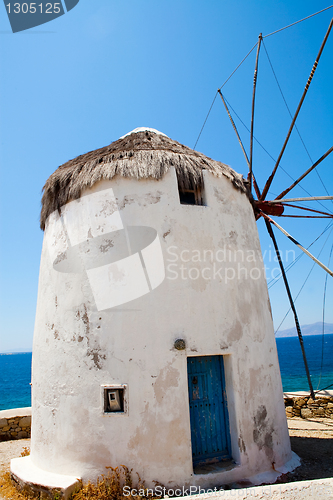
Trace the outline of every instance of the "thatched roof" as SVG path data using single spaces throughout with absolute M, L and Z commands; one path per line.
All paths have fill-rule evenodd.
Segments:
M 48 179 L 43 189 L 42 206 L 40 222 L 41 227 L 44 231 L 46 218 L 53 212 L 71 200 L 78 199 L 84 189 L 92 187 L 95 183 L 101 180 L 110 180 L 116 175 L 138 179 L 148 178 L 158 180 L 162 178 L 171 166 L 175 167 L 180 186 L 185 189 L 192 189 L 202 184 L 202 170 L 205 169 L 219 177 L 223 175 L 230 179 L 233 185 L 240 190 L 247 193 L 246 183 L 242 177 L 229 167 L 183 145 L 152 129 L 134 129 L 136 130 L 105 147 L 89 152 L 67 162 L 59 167 Z

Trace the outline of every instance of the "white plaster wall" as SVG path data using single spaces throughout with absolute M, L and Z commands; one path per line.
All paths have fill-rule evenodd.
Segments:
M 61 219 L 56 212 L 48 218 L 43 245 L 33 351 L 33 411 L 31 461 L 43 470 L 95 480 L 109 466 L 126 465 L 139 473 L 149 487 L 156 480 L 166 485 L 188 485 L 212 486 L 243 479 L 285 464 L 291 455 L 272 320 L 256 225 L 251 206 L 246 196 L 234 188 L 226 177 L 217 178 L 204 171 L 206 206 L 180 206 L 175 172 L 171 169 L 161 181 L 120 178 L 100 182 L 85 192 L 82 198 L 63 207 Z M 69 272 L 59 272 L 52 266 L 58 254 L 71 246 L 69 234 L 83 240 L 86 228 L 87 239 L 109 230 L 108 216 L 115 227 L 148 226 L 156 229 L 161 243 L 165 266 L 165 280 L 150 292 L 130 302 L 108 309 L 98 311 L 81 255 L 69 259 Z M 214 355 L 225 355 L 226 384 L 233 457 L 237 464 L 232 470 L 202 476 L 193 474 L 187 380 L 187 356 Z M 128 415 L 103 415 L 101 386 L 106 384 L 128 384 Z M 213 262 L 180 262 L 180 253 L 185 250 L 184 259 L 203 257 L 204 250 L 211 250 L 221 260 L 225 249 L 232 252 L 232 262 L 214 262 L 222 277 L 212 275 Z M 100 200 L 111 187 L 115 196 L 107 210 L 97 209 L 98 202 L 86 203 L 88 199 Z M 198 268 L 200 279 L 174 279 L 182 263 L 186 277 L 190 268 Z M 246 278 L 243 270 L 238 278 L 238 264 L 249 273 L 253 268 L 261 268 L 260 279 Z M 186 340 L 186 351 L 176 351 L 173 344 L 178 337 Z M 226 280 L 225 276 L 226 268 L 235 270 L 236 278 Z M 238 262 L 233 262 L 234 250 L 243 250 L 244 259 L 238 251 Z M 249 250 L 256 254 L 257 261 L 249 261 Z M 81 213 L 79 227 L 75 213 Z

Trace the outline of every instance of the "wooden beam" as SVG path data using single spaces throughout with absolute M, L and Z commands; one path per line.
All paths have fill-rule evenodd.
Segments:
M 294 302 L 292 296 L 287 278 L 275 236 L 270 223 L 266 218 L 265 222 L 270 236 L 271 236 L 280 267 L 287 293 L 292 311 L 293 311 L 295 322 L 300 344 L 302 352 L 304 364 L 309 386 L 310 392 L 312 399 L 315 399 L 315 396 L 313 388 L 310 374 L 307 361 L 304 345 L 303 338 Z
M 333 24 L 333 17 L 330 24 L 320 48 L 316 59 L 313 66 L 302 96 L 294 116 L 282 148 L 275 165 L 271 175 L 267 181 L 262 193 L 261 200 L 262 201 L 264 200 L 270 187 L 284 152 L 290 137 L 292 131 L 296 121 L 298 115 L 302 105 L 311 82 L 317 67 L 320 58 L 325 45 Z
M 333 271 L 332 271 L 322 263 L 315 257 L 296 240 L 285 230 L 277 223 L 263 212 L 261 212 L 261 215 L 272 224 L 276 226 L 281 232 L 287 236 L 289 240 L 293 242 L 296 245 L 313 260 L 321 267 L 331 276 L 333 277 Z

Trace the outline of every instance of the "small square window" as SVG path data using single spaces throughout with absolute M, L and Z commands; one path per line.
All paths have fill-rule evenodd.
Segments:
M 179 186 L 179 193 L 180 203 L 184 205 L 204 205 L 203 200 L 203 194 L 202 189 L 198 188 L 194 190 L 185 189 L 181 189 Z
M 103 414 L 123 414 L 127 412 L 126 390 L 126 386 L 103 386 Z
M 190 186 L 185 188 L 180 181 L 177 175 L 178 183 L 178 187 L 180 203 L 184 205 L 205 205 L 204 200 L 204 193 L 203 178 L 200 184 L 192 187 Z
M 197 204 L 196 201 L 195 191 L 185 190 L 180 190 L 179 188 L 179 193 L 180 203 L 183 204 L 189 205 L 193 205 Z

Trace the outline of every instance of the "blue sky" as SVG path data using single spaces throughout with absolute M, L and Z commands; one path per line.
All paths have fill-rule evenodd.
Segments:
M 0 5 L 0 89 L 1 241 L 0 270 L 0 350 L 31 348 L 37 295 L 39 264 L 43 234 L 39 227 L 41 191 L 46 179 L 59 165 L 78 155 L 108 144 L 136 127 L 143 126 L 155 128 L 189 147 L 193 147 L 217 90 L 256 42 L 261 31 L 264 36 L 330 5 L 325 1 L 221 0 L 178 0 L 158 1 L 80 0 L 77 6 L 65 15 L 39 27 L 12 35 L 4 6 Z M 295 110 L 333 13 L 332 9 L 263 40 L 290 109 Z M 314 162 L 332 146 L 333 105 L 332 88 L 333 33 L 331 34 L 297 122 L 298 128 Z M 271 71 L 264 48 L 260 57 L 254 135 L 273 157 L 277 158 L 290 123 L 290 119 Z M 246 175 L 247 167 L 219 97 L 215 102 L 196 149 Z M 224 87 L 225 96 L 246 125 L 250 126 L 251 99 L 255 54 L 254 50 L 241 67 Z M 301 324 L 321 321 L 325 272 L 316 266 L 296 302 Z M 296 220 L 283 218 L 277 221 L 306 247 L 327 227 L 328 220 Z M 294 179 L 312 164 L 294 131 L 280 165 Z M 275 326 L 279 325 L 289 307 L 281 279 L 270 290 Z M 256 143 L 254 149 L 254 171 L 262 188 L 275 163 Z M 312 267 L 312 261 L 304 255 L 288 274 L 295 297 Z M 269 277 L 278 264 L 269 258 L 274 253 L 262 219 L 258 226 Z M 333 192 L 333 154 L 319 166 L 318 171 L 329 193 Z M 328 238 L 319 258 L 327 264 L 333 239 L 328 230 L 310 249 L 317 255 Z M 311 173 L 302 184 L 311 195 L 326 195 L 317 173 Z M 286 173 L 279 169 L 268 197 L 273 197 L 293 182 Z M 332 300 L 332 278 L 328 277 L 326 320 L 333 323 Z M 289 250 L 295 250 L 296 258 L 300 252 L 282 235 L 276 234 L 283 256 Z M 236 123 L 248 150 L 249 134 L 235 116 Z M 290 313 L 281 329 L 293 327 Z M 300 187 L 291 192 L 295 196 L 307 195 Z M 324 202 L 327 211 L 333 209 L 332 202 Z

